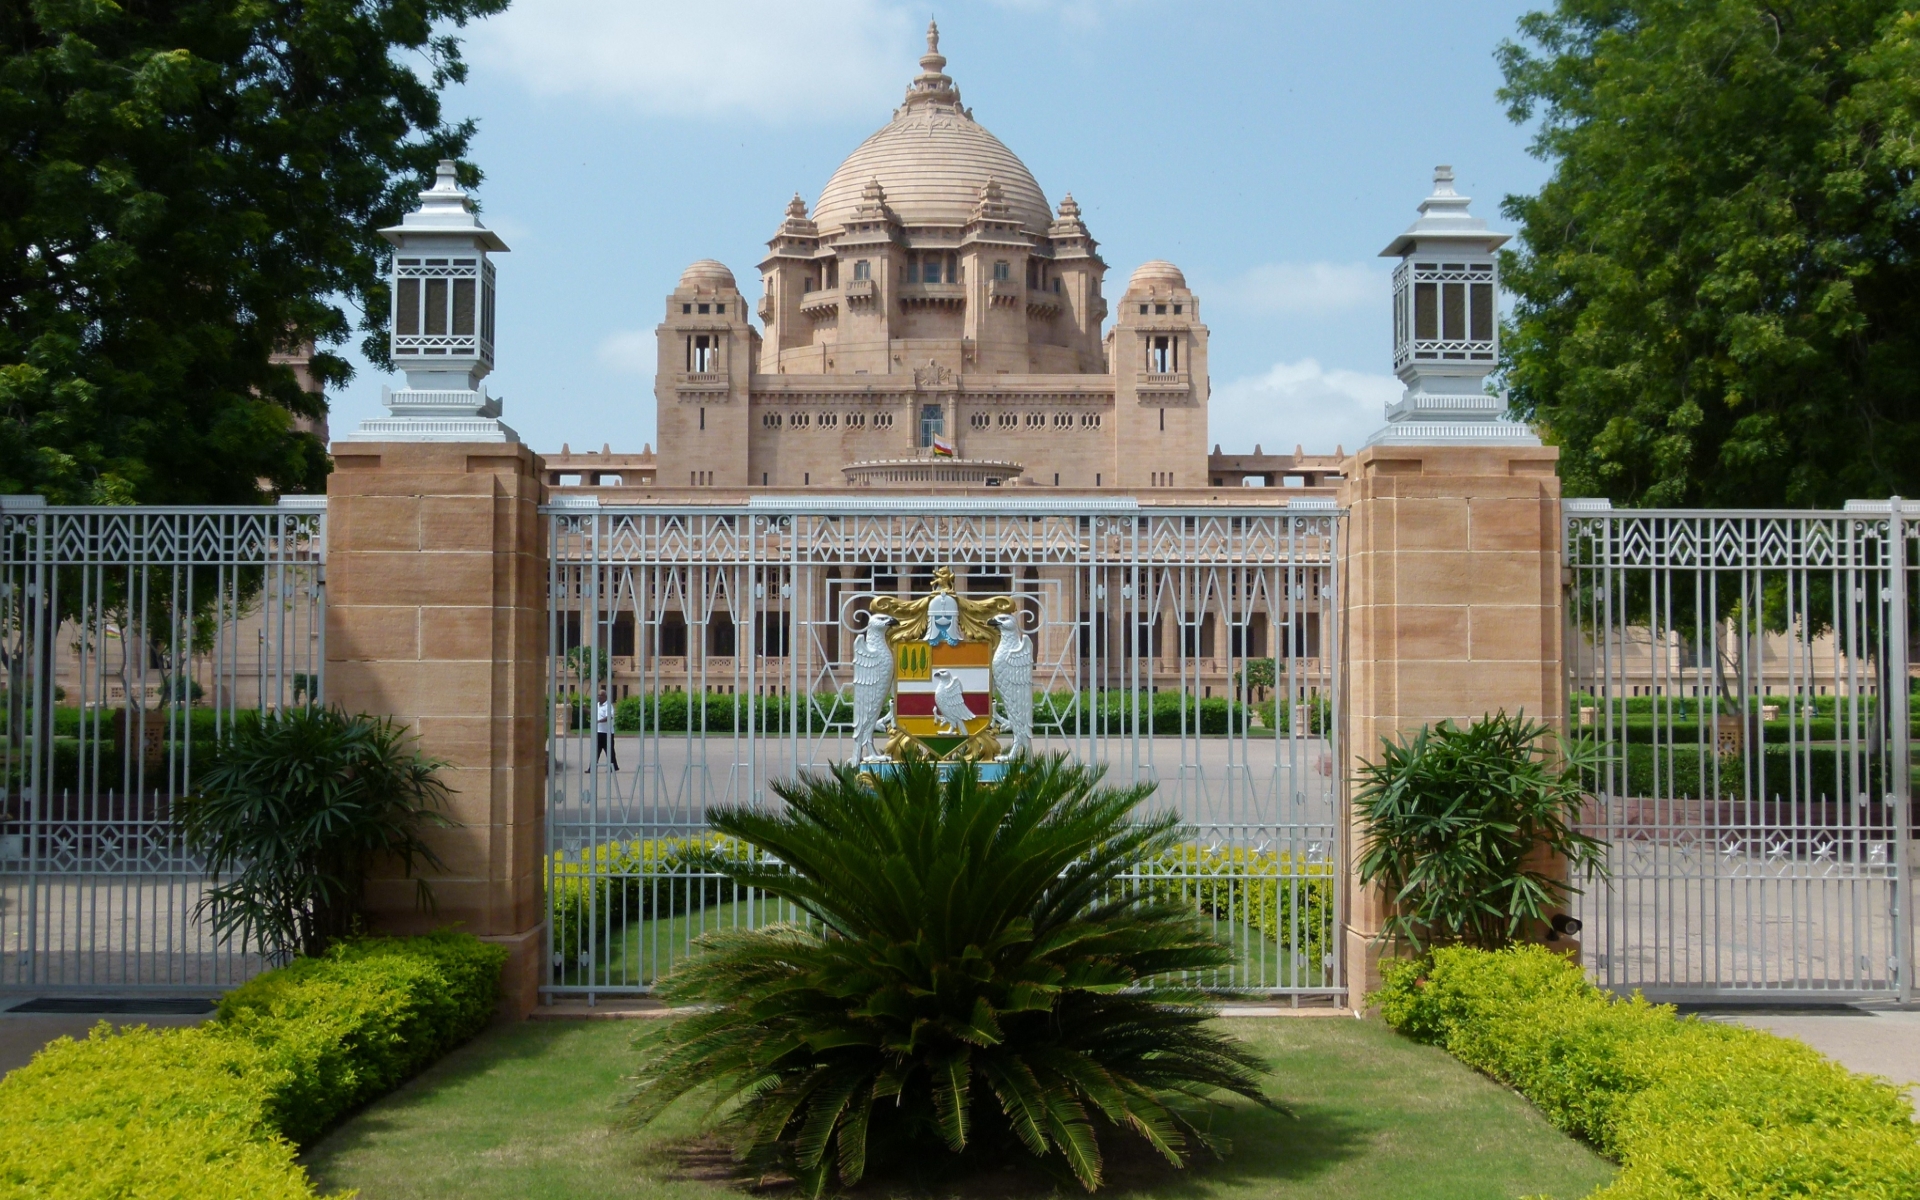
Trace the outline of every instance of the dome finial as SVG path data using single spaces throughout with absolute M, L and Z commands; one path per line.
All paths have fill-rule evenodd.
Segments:
M 910 109 L 922 104 L 934 103 L 960 108 L 960 95 L 952 79 L 943 73 L 947 60 L 939 51 L 939 31 L 936 22 L 930 18 L 927 34 L 927 52 L 919 61 L 922 73 L 909 85 L 905 106 Z

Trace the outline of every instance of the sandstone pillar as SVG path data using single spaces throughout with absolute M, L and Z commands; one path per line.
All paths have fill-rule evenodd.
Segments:
M 1561 730 L 1563 697 L 1559 482 L 1554 473 L 1558 450 L 1536 445 L 1375 445 L 1348 460 L 1341 502 L 1350 512 L 1346 557 L 1347 712 L 1351 767 L 1377 757 L 1382 738 L 1393 738 L 1447 718 L 1463 723 L 1501 709 L 1524 712 Z M 1372 940 L 1384 924 L 1384 897 L 1350 873 L 1345 962 L 1352 1006 L 1378 986 L 1380 946 Z M 1361 830 L 1353 826 L 1350 858 L 1357 861 Z
M 448 815 L 458 824 L 427 834 L 447 869 L 430 877 L 436 912 L 417 908 L 414 883 L 389 870 L 369 882 L 367 901 L 376 929 L 396 933 L 453 927 L 507 946 L 512 955 L 504 979 L 509 1010 L 524 1015 L 536 1002 L 541 975 L 545 744 L 546 535 L 538 509 L 543 491 L 538 457 L 526 447 L 510 443 L 348 441 L 336 444 L 328 492 L 327 699 L 347 710 L 391 716 L 418 732 L 421 750 L 448 763 L 441 776 L 454 791 Z

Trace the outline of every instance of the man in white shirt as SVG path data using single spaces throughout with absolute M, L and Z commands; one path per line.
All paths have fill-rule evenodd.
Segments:
M 603 753 L 609 758 L 613 771 L 618 772 L 617 750 L 614 740 L 614 708 L 608 691 L 603 690 L 597 707 L 595 724 L 596 742 L 595 765 Z

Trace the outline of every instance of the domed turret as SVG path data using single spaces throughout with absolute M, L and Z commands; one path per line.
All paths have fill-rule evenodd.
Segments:
M 692 289 L 701 291 L 736 290 L 736 280 L 729 268 L 717 260 L 704 259 L 691 264 L 680 277 L 677 287 L 681 289 Z
M 1127 289 L 1128 295 L 1138 291 L 1150 292 L 1156 289 L 1185 289 L 1187 285 L 1183 272 L 1175 265 L 1164 260 L 1153 260 L 1141 265 L 1130 277 Z

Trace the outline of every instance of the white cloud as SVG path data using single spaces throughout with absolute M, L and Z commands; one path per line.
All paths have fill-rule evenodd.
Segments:
M 601 364 L 620 373 L 643 376 L 650 379 L 656 372 L 658 355 L 658 343 L 656 333 L 649 329 L 616 332 L 602 340 L 596 353 Z
M 1234 279 L 1210 288 L 1205 298 L 1216 305 L 1222 304 L 1254 314 L 1308 316 L 1347 311 L 1375 305 L 1385 312 L 1391 283 L 1388 270 L 1367 263 L 1264 263 Z
M 1385 422 L 1385 406 L 1400 397 L 1403 387 L 1396 377 L 1323 367 L 1309 357 L 1297 362 L 1276 364 L 1264 374 L 1231 381 L 1212 390 L 1209 405 L 1210 444 L 1219 444 L 1226 453 L 1251 453 L 1256 443 L 1269 453 L 1290 453 L 1297 444 L 1310 453 L 1331 453 L 1340 445 L 1351 453 Z
M 778 122 L 832 115 L 869 115 L 898 100 L 921 52 L 907 10 L 885 0 L 817 0 L 804 6 L 785 0 L 517 0 L 506 12 L 471 27 L 471 57 L 476 63 L 515 75 L 535 94 L 626 102 L 647 113 L 680 116 L 749 116 Z

